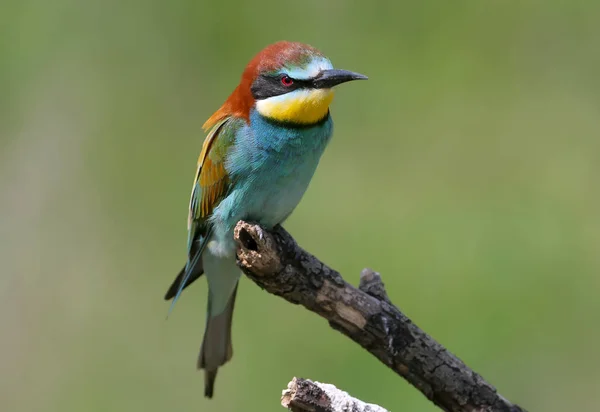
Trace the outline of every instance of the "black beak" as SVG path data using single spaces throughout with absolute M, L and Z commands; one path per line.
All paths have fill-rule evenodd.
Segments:
M 357 73 L 345 70 L 332 69 L 330 70 L 325 70 L 321 71 L 318 75 L 313 81 L 313 87 L 318 88 L 330 88 L 339 84 L 354 80 L 365 80 L 369 78 L 364 75 Z

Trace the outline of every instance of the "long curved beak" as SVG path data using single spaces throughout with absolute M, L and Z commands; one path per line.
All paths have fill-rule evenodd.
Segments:
M 356 80 L 365 80 L 369 78 L 364 75 L 350 71 L 337 69 L 322 70 L 313 81 L 313 87 L 318 88 L 330 88 L 345 82 Z

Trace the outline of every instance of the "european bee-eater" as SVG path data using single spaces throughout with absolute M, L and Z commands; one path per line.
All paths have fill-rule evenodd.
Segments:
M 334 69 L 329 59 L 316 49 L 306 44 L 282 41 L 268 46 L 252 59 L 243 72 L 240 83 L 226 101 L 203 125 L 204 130 L 209 131 L 201 149 L 189 205 L 188 227 L 187 262 L 166 293 L 165 300 L 173 299 L 173 305 L 183 290 L 206 272 L 209 290 L 206 327 L 196 367 L 205 369 L 205 396 L 212 398 L 217 369 L 232 358 L 231 325 L 237 286 L 241 273 L 236 264 L 236 246 L 233 239 L 233 230 L 238 221 L 243 219 L 256 222 L 268 229 L 280 224 L 291 214 L 305 192 L 332 133 L 332 121 L 329 108 L 333 98 L 333 87 L 352 80 L 367 79 L 364 75 L 344 70 Z

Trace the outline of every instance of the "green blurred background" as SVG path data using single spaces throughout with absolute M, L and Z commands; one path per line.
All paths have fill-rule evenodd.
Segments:
M 304 41 L 321 49 L 337 66 L 367 74 L 371 80 L 340 87 L 332 109 L 337 129 L 309 190 L 286 226 L 301 244 L 356 284 L 361 269 L 367 265 L 381 272 L 392 300 L 421 326 L 497 387 L 502 394 L 532 411 L 590 411 L 597 408 L 600 331 L 600 3 L 589 0 L 366 2 L 308 0 L 301 3 L 263 2 L 7 0 L 0 7 L 0 371 L 0 410 L 8 411 L 279 411 L 280 392 L 294 375 L 332 383 L 355 396 L 395 411 L 437 411 L 420 393 L 313 314 L 262 291 L 246 279 L 241 281 L 234 323 L 234 360 L 219 372 L 214 400 L 203 399 L 203 377 L 194 366 L 204 327 L 206 285 L 204 280 L 185 293 L 167 322 L 163 293 L 185 260 L 187 204 L 202 138 L 201 125 L 233 90 L 247 61 L 266 44 L 282 39 Z

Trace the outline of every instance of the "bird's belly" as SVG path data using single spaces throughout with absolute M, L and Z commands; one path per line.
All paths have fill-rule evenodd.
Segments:
M 248 203 L 247 218 L 270 228 L 284 221 L 293 211 L 299 203 L 307 188 L 313 174 L 314 168 L 311 170 L 296 170 L 292 173 L 288 173 L 279 175 L 275 172 L 271 172 L 262 179 L 259 177 L 255 180 L 257 184 L 252 194 Z
M 214 210 L 212 218 L 213 230 L 212 240 L 208 243 L 208 251 L 217 256 L 231 258 L 235 256 L 236 245 L 233 239 L 233 229 L 240 219 L 256 222 L 269 229 L 283 222 L 292 212 L 298 204 L 307 188 L 316 167 L 316 161 L 314 166 L 306 168 L 312 164 L 304 164 L 301 168 L 289 173 L 281 171 L 256 171 L 252 178 L 238 185 L 226 199 Z

